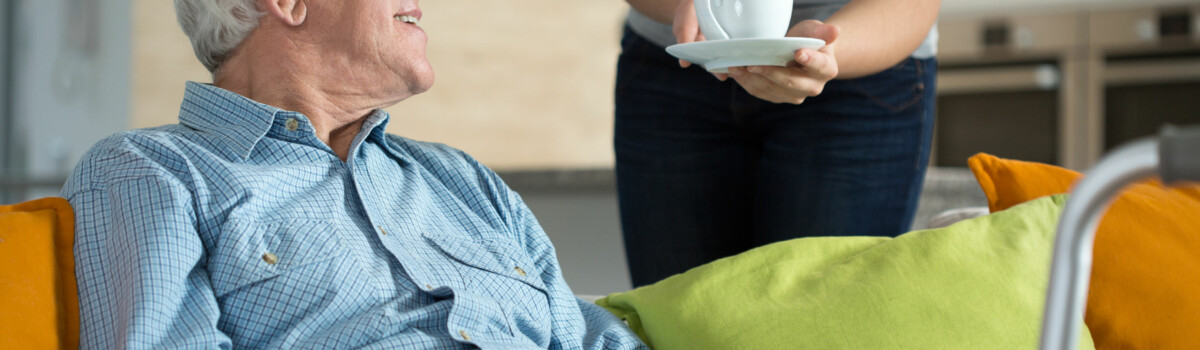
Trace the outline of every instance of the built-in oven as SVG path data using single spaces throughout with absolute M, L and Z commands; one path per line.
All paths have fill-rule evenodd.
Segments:
M 1076 8 L 1041 9 L 995 14 L 944 16 L 939 24 L 942 38 L 939 48 L 938 111 L 932 163 L 938 166 L 965 166 L 966 158 L 981 151 L 1003 157 L 1049 163 L 1082 170 L 1093 164 L 1105 150 L 1131 139 L 1152 134 L 1164 123 L 1191 124 L 1200 122 L 1200 4 L 1170 7 Z
M 1104 137 L 1103 146 L 1107 150 L 1136 138 L 1153 135 L 1162 124 L 1200 124 L 1200 5 L 1192 6 L 1095 12 L 1091 16 L 1091 45 L 1102 58 L 1102 88 L 1098 91 L 1104 104 L 1097 106 L 1102 114 Z
M 931 162 L 936 166 L 965 166 L 968 157 L 981 151 L 1003 157 L 1059 164 L 1065 161 L 1061 143 L 1066 139 L 1064 114 L 1068 113 L 1070 87 L 1064 80 L 1072 78 L 1068 69 L 1070 53 L 1075 45 L 1078 15 L 1070 12 L 1050 15 L 994 17 L 990 16 L 943 18 L 940 22 L 939 69 L 937 114 Z
M 1057 62 L 1048 59 L 1010 62 L 994 62 L 983 64 L 944 65 L 940 70 L 938 102 L 932 161 L 936 166 L 965 166 L 967 158 L 978 152 L 986 152 L 1004 157 L 1056 164 L 1060 164 L 1059 143 L 1062 138 L 1060 127 L 1060 113 L 1064 106 L 1062 99 L 1061 69 Z

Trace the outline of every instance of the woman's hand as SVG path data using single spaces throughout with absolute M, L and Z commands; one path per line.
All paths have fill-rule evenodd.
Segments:
M 824 40 L 827 45 L 818 50 L 804 49 L 795 52 L 795 59 L 785 67 L 763 66 L 741 67 L 731 67 L 728 74 L 713 74 L 724 82 L 730 75 L 751 95 L 770 102 L 799 104 L 809 97 L 819 95 L 823 90 L 825 83 L 837 76 L 838 67 L 834 52 L 834 43 L 840 32 L 839 27 L 816 20 L 807 20 L 796 24 L 787 32 L 786 37 L 810 37 Z M 706 40 L 700 30 L 693 0 L 680 0 L 674 12 L 673 33 L 678 43 L 690 43 Z M 690 66 L 691 62 L 680 60 L 680 66 L 685 68 Z
M 682 44 L 694 42 L 705 41 L 705 38 L 700 30 L 696 11 L 694 5 L 694 0 L 680 0 L 674 12 L 674 19 L 672 28 L 678 44 Z M 689 67 L 692 63 L 681 59 L 679 61 L 681 67 L 685 68 Z
M 694 0 L 680 0 L 674 14 L 673 31 L 678 44 L 706 41 L 700 29 L 694 5 Z M 680 59 L 679 61 L 680 67 L 685 68 L 690 67 L 693 63 Z M 719 80 L 724 81 L 728 78 L 728 74 L 717 73 L 713 73 Z
M 807 20 L 796 24 L 786 35 L 790 37 L 810 37 L 824 40 L 827 45 L 818 50 L 804 49 L 796 51 L 794 60 L 784 67 L 767 66 L 729 67 L 729 75 L 751 95 L 770 102 L 800 104 L 807 98 L 819 95 L 828 81 L 836 77 L 838 73 L 838 67 L 834 51 L 834 43 L 840 31 L 837 26 L 826 24 L 816 20 Z

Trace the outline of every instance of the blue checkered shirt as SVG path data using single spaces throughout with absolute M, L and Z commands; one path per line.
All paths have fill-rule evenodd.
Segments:
M 603 309 L 575 298 L 563 279 L 553 246 L 522 200 L 497 175 L 459 150 L 440 144 L 418 142 L 384 133 L 389 114 L 378 110 L 369 116 L 352 144 L 350 157 L 344 162 L 318 138 L 304 115 L 275 108 L 209 85 L 188 82 L 178 124 L 120 133 L 98 143 L 82 159 L 62 192 L 77 214 L 75 252 L 81 319 L 81 347 L 88 349 L 150 348 L 441 349 L 630 349 L 646 347 L 624 324 Z

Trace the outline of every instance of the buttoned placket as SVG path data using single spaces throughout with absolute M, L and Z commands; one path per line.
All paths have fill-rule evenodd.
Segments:
M 354 185 L 355 190 L 357 191 L 360 204 L 366 214 L 369 221 L 375 229 L 381 240 L 385 240 L 389 234 L 383 223 L 383 218 L 374 212 L 376 207 L 373 203 L 374 198 L 369 196 L 363 191 L 364 185 L 371 186 L 370 175 L 366 174 L 365 170 L 358 167 L 357 157 L 352 154 L 348 162 L 343 165 L 346 169 L 351 181 Z
M 373 185 L 375 179 L 371 176 L 370 169 L 364 167 L 364 163 L 356 156 L 365 152 L 363 149 L 367 140 L 363 139 L 361 143 L 352 148 L 354 152 L 347 162 L 342 163 L 358 195 L 359 203 L 372 227 L 376 230 L 377 236 L 383 246 L 393 257 L 399 261 L 402 268 L 406 270 L 407 278 L 416 286 L 423 286 L 426 291 L 434 291 L 437 287 L 425 281 L 418 281 L 422 276 L 414 273 L 411 269 L 416 263 L 409 254 L 397 251 L 393 248 L 398 240 L 407 239 L 398 228 L 393 228 L 389 233 L 387 221 L 389 221 L 386 216 L 377 212 L 378 206 L 374 204 L 375 198 L 370 196 L 364 189 L 369 188 Z
M 388 235 L 387 229 L 381 222 L 382 217 L 373 212 L 375 207 L 372 202 L 374 198 L 367 196 L 363 189 L 367 185 L 372 185 L 370 176 L 365 171 L 367 170 L 360 167 L 359 157 L 363 155 L 365 151 L 363 149 L 367 143 L 369 133 L 362 133 L 356 137 L 351 145 L 350 153 L 346 161 L 341 164 L 350 178 L 358 195 L 360 207 L 362 207 L 368 219 L 382 240 Z
M 381 240 L 386 240 L 388 233 L 386 228 L 382 223 L 381 217 L 374 212 L 376 207 L 372 204 L 373 198 L 367 197 L 367 193 L 363 192 L 364 185 L 370 185 L 369 176 L 365 174 L 360 174 L 360 170 L 357 165 L 357 158 L 352 154 L 348 162 L 344 162 L 343 165 L 358 195 L 359 203 L 367 217 L 368 220 L 374 228 Z

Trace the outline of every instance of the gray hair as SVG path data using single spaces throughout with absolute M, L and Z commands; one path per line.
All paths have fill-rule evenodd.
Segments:
M 256 8 L 256 0 L 174 0 L 178 22 L 190 40 L 196 56 L 210 72 L 215 73 L 219 66 L 238 45 L 258 26 L 258 20 L 264 14 Z

